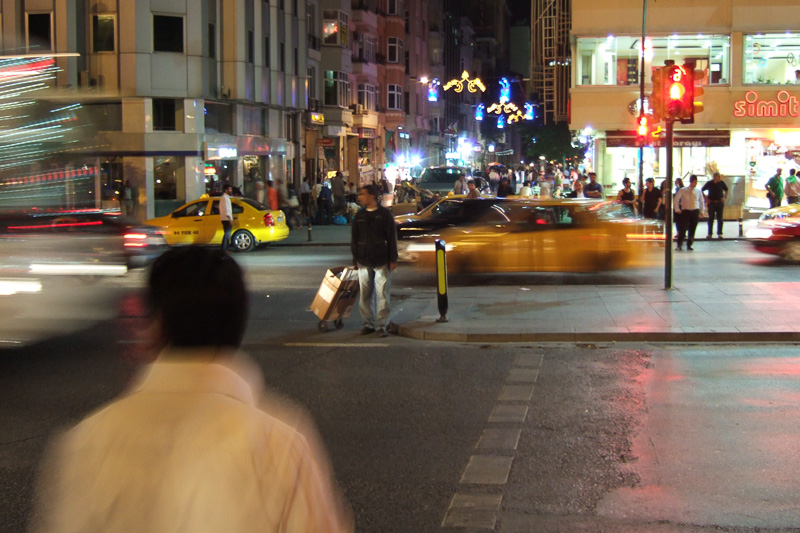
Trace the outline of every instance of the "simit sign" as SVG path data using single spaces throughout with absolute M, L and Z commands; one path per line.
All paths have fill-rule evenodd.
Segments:
M 759 94 L 755 91 L 748 91 L 745 95 L 744 100 L 734 102 L 734 117 L 796 117 L 800 116 L 798 108 L 800 107 L 797 97 L 790 95 L 787 91 L 783 90 L 777 93 L 775 100 L 759 100 Z

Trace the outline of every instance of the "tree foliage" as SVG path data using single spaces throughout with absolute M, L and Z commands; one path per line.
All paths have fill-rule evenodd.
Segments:
M 538 161 L 542 155 L 547 160 L 578 165 L 584 158 L 589 143 L 581 143 L 576 135 L 571 132 L 566 122 L 545 125 L 538 121 L 529 122 L 521 121 L 513 124 L 521 138 L 523 154 Z

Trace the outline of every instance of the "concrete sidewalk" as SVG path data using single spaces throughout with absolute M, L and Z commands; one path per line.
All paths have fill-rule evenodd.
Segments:
M 716 283 L 676 283 L 673 289 L 665 290 L 662 285 L 553 285 L 470 287 L 449 287 L 447 322 L 439 324 L 435 290 L 393 288 L 393 320 L 399 335 L 422 340 L 469 342 L 642 342 L 800 342 L 800 283 L 734 282 L 720 280 Z M 290 237 L 275 246 L 348 246 L 350 235 L 350 226 L 314 226 L 309 241 L 307 229 L 291 231 Z M 739 240 L 739 223 L 727 221 L 724 226 L 724 240 Z M 706 225 L 698 226 L 698 245 L 712 246 L 719 240 L 705 241 Z M 756 219 L 744 220 L 744 231 L 756 224 Z
M 668 290 L 652 285 L 625 285 L 609 286 L 587 285 L 512 287 L 451 287 L 448 292 L 448 323 L 436 322 L 439 315 L 435 292 L 431 290 L 426 298 L 408 298 L 396 302 L 395 324 L 400 335 L 422 340 L 474 342 L 722 342 L 800 342 L 800 283 L 746 283 L 720 282 L 711 284 L 681 283 L 679 287 Z

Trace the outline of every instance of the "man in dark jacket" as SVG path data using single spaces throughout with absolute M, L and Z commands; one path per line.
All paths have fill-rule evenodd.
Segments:
M 384 337 L 388 335 L 386 328 L 390 310 L 390 296 L 391 272 L 396 269 L 398 257 L 396 233 L 394 218 L 389 210 L 379 204 L 378 199 L 380 194 L 377 185 L 362 186 L 359 192 L 359 202 L 363 207 L 355 216 L 352 226 L 351 249 L 354 262 L 358 266 L 360 290 L 360 302 L 359 307 L 363 322 L 362 334 L 368 334 L 377 331 L 378 336 Z

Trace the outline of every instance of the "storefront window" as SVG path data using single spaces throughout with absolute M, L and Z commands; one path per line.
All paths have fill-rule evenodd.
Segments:
M 245 197 L 253 199 L 261 203 L 264 203 L 265 193 L 265 179 L 268 175 L 266 160 L 267 156 L 243 155 L 244 175 L 244 181 L 242 193 Z
M 754 34 L 745 36 L 744 73 L 744 84 L 800 84 L 800 66 L 797 61 L 800 56 L 800 33 L 791 33 L 787 32 L 778 34 Z
M 359 158 L 359 166 L 364 166 L 373 165 L 374 153 L 374 130 L 369 129 L 365 129 L 361 134 L 365 136 L 361 138 L 360 137 L 358 142 Z
M 177 161 L 181 158 L 169 157 L 156 157 L 154 160 L 154 196 L 156 200 L 174 200 L 178 199 L 178 180 L 181 173 L 183 165 L 182 161 Z
M 205 161 L 205 166 L 204 171 L 205 177 L 206 193 L 211 194 L 222 193 L 222 184 L 226 182 L 233 185 L 235 172 L 238 162 L 234 159 L 230 160 L 209 160 Z
M 641 47 L 640 42 L 641 37 L 629 36 L 610 36 L 602 38 L 577 38 L 576 71 L 576 85 L 639 85 L 639 71 Z M 672 35 L 667 36 L 647 38 L 645 44 L 645 58 L 647 63 L 655 67 L 664 65 L 665 60 L 673 60 L 677 64 L 682 64 L 687 61 L 695 61 L 695 70 L 703 70 L 706 75 L 700 84 L 730 84 L 730 37 L 726 35 Z M 646 71 L 646 83 L 650 83 L 650 73 Z

